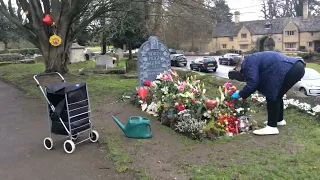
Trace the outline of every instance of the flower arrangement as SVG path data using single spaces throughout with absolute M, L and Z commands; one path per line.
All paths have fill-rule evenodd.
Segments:
M 162 124 L 169 126 L 174 130 L 195 139 L 202 139 L 204 136 L 210 139 L 215 139 L 225 135 L 232 136 L 257 128 L 257 123 L 250 120 L 250 113 L 254 112 L 250 107 L 250 103 L 264 103 L 266 98 L 254 93 L 249 99 L 233 99 L 232 94 L 236 92 L 237 88 L 231 83 L 227 82 L 221 87 L 219 87 L 220 97 L 207 97 L 204 83 L 199 80 L 196 75 L 188 77 L 185 80 L 179 77 L 175 71 L 171 70 L 158 75 L 155 81 L 144 81 L 144 87 L 137 88 L 136 93 L 131 97 L 131 101 L 140 107 L 142 111 L 145 111 L 150 114 L 157 117 Z M 294 106 L 304 110 L 308 113 L 313 115 L 320 112 L 320 105 L 312 108 L 310 105 L 291 99 L 284 98 L 285 109 L 289 106 Z
M 315 116 L 319 114 L 320 112 L 320 105 L 313 107 L 309 104 L 303 102 L 299 102 L 299 100 L 291 99 L 287 99 L 287 97 L 285 94 L 283 98 L 284 102 L 284 109 L 286 109 L 289 107 L 295 107 L 311 115 Z M 263 104 L 266 102 L 266 98 L 262 96 L 257 93 L 256 93 L 251 96 L 251 100 L 255 103 L 258 103 Z

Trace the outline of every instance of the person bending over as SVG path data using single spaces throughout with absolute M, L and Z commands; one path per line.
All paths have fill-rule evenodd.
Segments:
M 246 82 L 246 86 L 240 91 L 235 92 L 232 96 L 232 98 L 238 98 L 240 97 L 244 99 L 248 98 L 251 94 L 257 91 L 265 96 L 267 100 L 267 108 L 268 118 L 265 123 L 267 127 L 253 131 L 254 134 L 259 135 L 271 135 L 280 134 L 277 125 L 286 125 L 286 122 L 283 118 L 283 110 L 284 106 L 283 101 L 283 97 L 286 93 L 289 90 L 305 75 L 305 67 L 303 61 L 285 55 L 277 52 L 269 51 L 251 54 L 244 59 L 240 60 L 235 68 L 239 75 L 237 80 Z

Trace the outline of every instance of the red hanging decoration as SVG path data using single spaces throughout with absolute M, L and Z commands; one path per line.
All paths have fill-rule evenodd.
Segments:
M 52 25 L 53 24 L 53 20 L 51 16 L 49 15 L 51 14 L 46 14 L 42 21 L 46 24 L 48 25 Z

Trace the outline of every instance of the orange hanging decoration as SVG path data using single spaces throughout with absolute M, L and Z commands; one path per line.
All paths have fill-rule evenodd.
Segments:
M 51 45 L 56 47 L 60 45 L 61 45 L 61 43 L 62 41 L 60 37 L 55 34 L 51 36 L 49 40 L 49 41 Z

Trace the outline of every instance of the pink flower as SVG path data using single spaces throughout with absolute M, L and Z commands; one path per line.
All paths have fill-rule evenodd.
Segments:
M 224 87 L 228 89 L 233 86 L 232 83 L 228 82 L 227 81 L 224 85 Z
M 185 88 L 187 84 L 186 82 L 182 82 L 178 87 L 178 91 L 180 92 L 184 91 Z
M 163 74 L 162 79 L 162 80 L 167 81 L 173 81 L 171 74 Z

